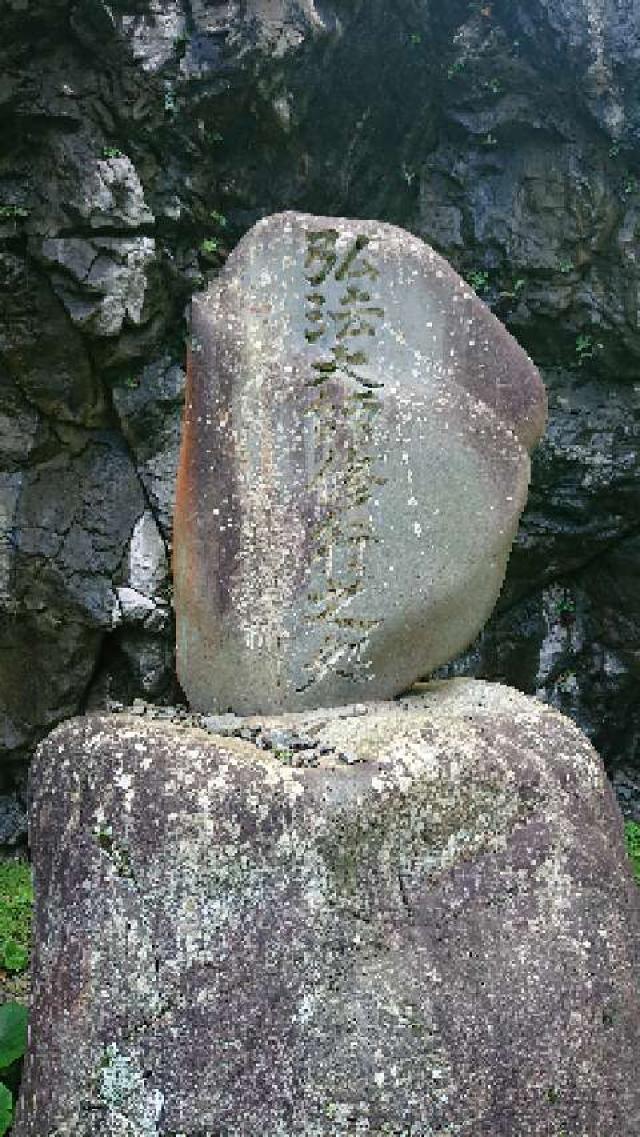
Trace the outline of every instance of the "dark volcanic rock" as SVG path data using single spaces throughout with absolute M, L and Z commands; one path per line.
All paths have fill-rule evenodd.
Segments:
M 636 1137 L 640 1124 L 640 1087 L 634 1071 L 639 1009 L 640 896 L 625 858 L 619 813 L 598 757 L 578 729 L 556 712 L 507 688 L 466 681 L 435 685 L 419 698 L 263 719 L 259 731 L 267 746 L 127 715 L 78 719 L 57 729 L 41 747 L 33 772 L 32 840 L 37 896 L 32 1035 L 15 1137 L 168 1137 L 179 1133 L 223 1137 L 458 1134 L 462 1137 L 546 1137 L 550 1132 Z M 316 765 L 292 765 L 286 755 L 293 739 L 306 738 L 317 750 Z M 244 720 L 248 739 L 257 737 L 258 719 Z
M 45 727 L 83 704 L 89 683 L 95 700 L 116 689 L 141 695 L 149 640 L 121 648 L 122 626 L 107 629 L 102 616 L 108 592 L 128 583 L 101 562 L 97 572 L 47 573 L 45 616 L 40 580 L 5 569 L 23 542 L 20 500 L 54 458 L 75 466 L 79 434 L 99 450 L 104 429 L 125 435 L 132 473 L 165 539 L 169 541 L 186 302 L 255 220 L 283 209 L 379 219 L 401 225 L 433 245 L 471 282 L 540 366 L 552 396 L 550 432 L 535 461 L 533 488 L 500 611 L 478 648 L 477 665 L 562 702 L 596 738 L 610 764 L 637 758 L 639 686 L 631 642 L 640 638 L 635 602 L 626 584 L 638 571 L 640 386 L 638 321 L 640 194 L 640 8 L 626 0 L 504 0 L 472 5 L 463 0 L 250 1 L 241 5 L 165 0 L 6 0 L 2 6 L 0 217 L 2 289 L 0 491 L 1 687 L 19 689 L 33 652 L 39 691 L 22 699 L 20 728 L 6 727 L 3 752 L 24 755 Z M 558 594 L 576 607 L 569 656 L 549 670 Z M 157 690 L 168 691 L 172 632 L 168 621 L 152 645 L 167 667 Z M 110 512 L 107 543 L 126 562 L 128 537 Z M 100 461 L 106 487 L 95 500 L 95 517 L 108 494 L 109 462 Z M 65 632 L 46 631 L 47 619 Z

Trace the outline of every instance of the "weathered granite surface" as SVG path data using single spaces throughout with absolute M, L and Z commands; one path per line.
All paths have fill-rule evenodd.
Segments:
M 447 263 L 410 233 L 382 223 L 286 213 L 262 220 L 244 237 L 207 293 L 194 299 L 191 350 L 174 525 L 174 575 L 178 677 L 191 705 L 199 710 L 274 711 L 392 696 L 455 655 L 472 640 L 493 610 L 528 487 L 529 453 L 545 426 L 546 398 L 540 376 L 523 350 Z
M 184 366 L 185 305 L 257 219 L 287 208 L 318 214 L 384 218 L 428 241 L 472 284 L 539 365 L 550 393 L 550 427 L 534 458 L 531 490 L 499 604 L 472 664 L 478 673 L 544 696 L 579 722 L 609 763 L 637 769 L 640 737 L 640 606 L 638 596 L 640 489 L 639 285 L 640 7 L 625 0 L 501 0 L 475 5 L 462 0 L 257 0 L 217 4 L 180 0 L 4 0 L 2 14 L 0 105 L 5 134 L 0 161 L 0 390 L 0 789 L 12 787 L 11 757 L 22 762 L 52 725 L 89 704 L 178 697 L 171 685 L 174 632 L 168 620 L 153 629 L 110 621 L 133 527 L 149 507 L 168 546 Z M 65 470 L 66 509 L 56 518 L 55 545 L 73 521 L 76 570 L 51 557 L 50 495 L 38 492 L 54 470 Z M 576 609 L 573 630 L 559 619 L 558 601 Z
M 35 981 L 31 1040 L 15 1137 L 351 1137 L 355 1134 L 478 1137 L 636 1137 L 640 1129 L 640 1087 L 636 1074 L 639 992 L 640 896 L 626 862 L 619 814 L 598 755 L 575 726 L 552 709 L 501 686 L 461 680 L 430 685 L 420 697 L 265 719 L 211 719 L 207 727 L 236 737 L 124 715 L 78 719 L 61 726 L 42 744 L 34 767 L 31 831 L 37 886 Z

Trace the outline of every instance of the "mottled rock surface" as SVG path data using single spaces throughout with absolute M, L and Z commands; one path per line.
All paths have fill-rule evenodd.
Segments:
M 538 373 L 522 349 L 446 262 L 408 232 L 380 223 L 286 213 L 263 220 L 245 236 L 208 292 L 193 303 L 191 348 L 174 528 L 174 563 L 178 677 L 191 705 L 199 710 L 270 711 L 393 696 L 458 653 L 474 638 L 495 605 L 528 486 L 529 454 L 545 423 L 546 397 Z
M 640 1129 L 640 1087 L 635 1073 L 639 994 L 640 897 L 624 855 L 620 817 L 600 760 L 583 735 L 556 711 L 498 685 L 463 680 L 431 685 L 420 697 L 265 719 L 216 718 L 206 731 L 125 715 L 75 720 L 57 729 L 42 745 L 34 768 L 31 822 L 37 886 L 35 981 L 31 1043 L 15 1137 L 256 1137 L 455 1134 L 464 1137 L 547 1137 L 551 1134 L 635 1137 Z
M 136 698 L 173 699 L 173 627 L 164 617 L 154 628 L 108 620 L 120 587 L 127 587 L 128 543 L 142 511 L 150 507 L 168 550 L 184 367 L 185 305 L 257 219 L 284 210 L 386 220 L 427 241 L 469 281 L 535 360 L 550 393 L 550 427 L 534 455 L 531 488 L 498 609 L 466 667 L 542 695 L 580 722 L 610 766 L 637 767 L 640 736 L 640 616 L 637 581 L 640 571 L 640 334 L 638 322 L 640 202 L 640 7 L 628 0 L 351 0 L 258 0 L 215 4 L 189 0 L 3 0 L 0 82 L 0 755 L 22 761 L 52 723 L 86 706 Z M 73 573 L 50 566 L 50 498 L 37 496 L 54 462 L 67 469 L 65 526 L 72 513 L 86 536 Z M 121 517 L 107 506 L 116 482 Z M 12 781 L 8 762 L 0 777 Z

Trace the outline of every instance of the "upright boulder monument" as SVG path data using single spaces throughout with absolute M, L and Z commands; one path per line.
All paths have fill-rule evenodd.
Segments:
M 547 405 L 540 377 L 526 354 L 450 266 L 417 238 L 388 224 L 285 213 L 262 220 L 243 238 L 206 294 L 194 300 L 188 386 L 175 517 L 175 592 L 178 675 L 192 707 L 203 711 L 267 712 L 391 697 L 462 650 L 483 626 L 497 599 L 528 486 L 529 453 L 543 430 Z

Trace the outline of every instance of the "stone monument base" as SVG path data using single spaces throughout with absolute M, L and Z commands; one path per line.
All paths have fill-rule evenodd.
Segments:
M 620 817 L 598 756 L 581 733 L 558 713 L 507 688 L 471 680 L 431 683 L 419 697 L 258 720 L 227 717 L 202 721 L 208 730 L 124 714 L 77 719 L 55 730 L 40 748 L 33 773 L 31 826 L 37 890 L 35 980 L 31 1043 L 14 1137 L 318 1137 L 341 1135 L 512 1137 L 636 1137 L 640 1130 L 640 1087 L 636 1070 L 639 1000 L 640 897 L 626 862 Z

